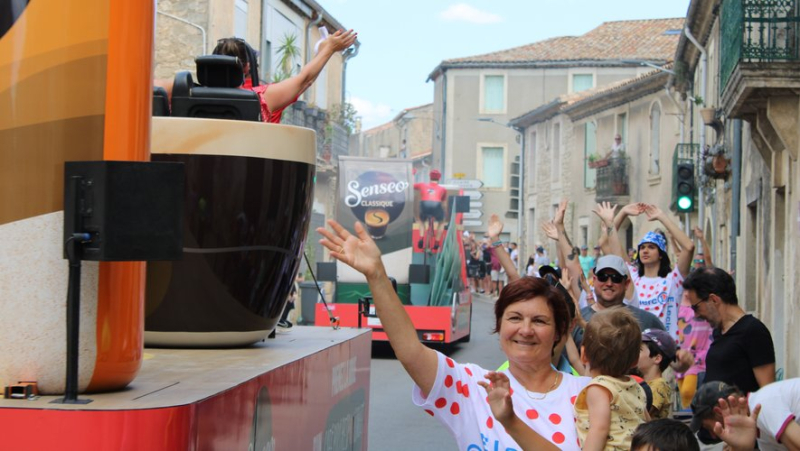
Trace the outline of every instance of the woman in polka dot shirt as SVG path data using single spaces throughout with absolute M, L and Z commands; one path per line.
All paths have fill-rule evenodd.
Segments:
M 490 371 L 474 364 L 461 364 L 422 344 L 385 271 L 379 250 L 360 222 L 355 225 L 356 236 L 351 234 L 335 221 L 328 221 L 331 230 L 320 228 L 316 230 L 323 236 L 321 243 L 331 251 L 331 256 L 360 272 L 366 277 L 380 320 L 398 359 L 415 383 L 411 400 L 449 429 L 461 450 L 467 451 L 488 449 L 517 450 L 522 449 L 494 419 L 488 400 L 479 384 Z M 540 436 L 541 443 L 535 443 L 536 449 L 579 449 L 573 413 L 573 402 L 590 379 L 556 371 L 550 363 L 555 345 L 567 331 L 569 314 L 561 294 L 543 280 L 536 278 L 521 278 L 505 287 L 495 305 L 495 332 L 499 334 L 500 345 L 509 362 L 509 368 L 503 371 L 510 381 L 510 390 L 516 415 Z
M 639 243 L 637 259 L 629 267 L 634 288 L 634 296 L 638 301 L 639 308 L 656 315 L 664 324 L 667 331 L 677 340 L 678 336 L 678 306 L 683 292 L 682 283 L 689 272 L 694 253 L 695 246 L 692 240 L 682 231 L 678 225 L 656 206 L 642 203 L 635 203 L 623 207 L 614 219 L 617 230 L 626 217 L 644 213 L 650 221 L 659 221 L 673 237 L 682 250 L 674 267 L 671 264 L 667 251 L 667 243 L 664 235 L 656 232 L 648 232 Z M 620 248 L 619 255 L 624 257 Z

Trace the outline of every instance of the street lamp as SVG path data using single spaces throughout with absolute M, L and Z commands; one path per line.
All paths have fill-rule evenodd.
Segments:
M 524 129 L 511 124 L 497 121 L 495 119 L 482 117 L 476 119 L 481 122 L 487 122 L 499 125 L 511 129 L 520 134 L 520 162 L 518 182 L 518 195 L 519 195 L 517 212 L 518 256 L 518 271 L 524 275 L 523 267 L 525 259 L 526 253 L 527 226 L 524 214 L 524 188 L 525 166 L 525 136 Z

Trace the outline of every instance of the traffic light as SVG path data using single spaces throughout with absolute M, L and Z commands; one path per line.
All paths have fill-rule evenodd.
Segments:
M 675 199 L 677 212 L 681 213 L 685 213 L 694 211 L 694 202 L 696 187 L 695 183 L 694 166 L 693 162 L 682 162 L 677 164 L 676 173 L 676 180 L 674 197 Z

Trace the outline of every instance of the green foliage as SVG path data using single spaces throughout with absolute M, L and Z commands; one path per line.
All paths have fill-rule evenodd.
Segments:
M 272 77 L 272 82 L 275 83 L 289 78 L 294 75 L 294 61 L 300 58 L 301 54 L 300 48 L 297 44 L 297 37 L 293 34 L 286 33 L 284 36 L 276 52 L 279 57 L 279 61 Z
M 342 126 L 347 130 L 349 134 L 353 133 L 356 127 L 357 112 L 354 106 L 347 102 L 336 104 L 331 107 L 328 112 L 330 120 Z

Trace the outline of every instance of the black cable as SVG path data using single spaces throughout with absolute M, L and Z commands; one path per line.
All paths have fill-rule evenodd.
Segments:
M 327 303 L 323 292 L 317 280 L 307 255 L 304 250 L 303 255 L 309 269 L 309 271 L 316 286 L 329 317 L 330 323 L 334 329 L 339 329 L 339 319 L 333 316 L 329 308 Z

